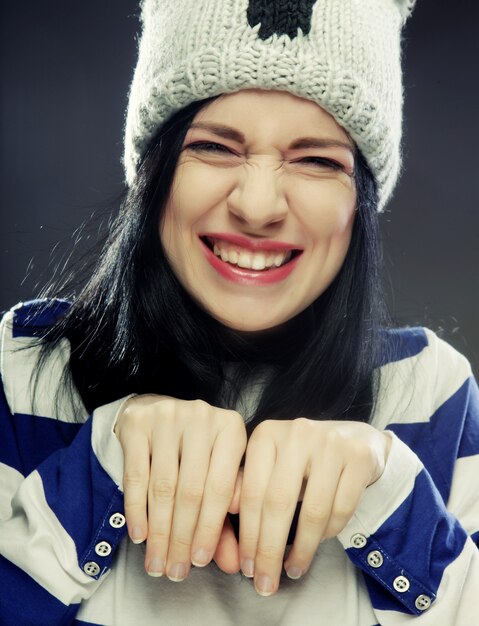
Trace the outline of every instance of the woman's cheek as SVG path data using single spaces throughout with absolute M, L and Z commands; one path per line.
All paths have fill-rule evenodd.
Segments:
M 355 191 L 336 184 L 329 186 L 324 185 L 322 189 L 308 190 L 303 187 L 303 193 L 294 199 L 295 211 L 298 216 L 302 216 L 302 220 L 313 232 L 317 232 L 322 238 L 340 236 L 350 229 L 354 220 L 356 204 L 356 195 Z
M 181 207 L 180 212 L 183 216 L 194 220 L 199 218 L 227 198 L 228 194 L 231 190 L 231 176 L 225 175 L 222 171 L 218 172 L 215 168 L 205 166 L 189 164 L 178 177 L 178 180 L 174 188 L 175 192 L 172 198 L 174 207 Z

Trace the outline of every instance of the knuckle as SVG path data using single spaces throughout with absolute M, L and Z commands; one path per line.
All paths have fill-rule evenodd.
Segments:
M 324 434 L 327 446 L 336 446 L 343 438 L 341 433 L 335 428 L 327 428 Z
M 258 542 L 258 535 L 256 531 L 248 527 L 241 527 L 241 540 L 244 547 L 250 547 L 254 552 Z
M 271 423 L 270 425 L 271 420 L 264 420 L 257 425 L 254 429 L 251 435 L 250 439 L 250 443 L 260 441 L 268 437 L 271 430 Z
M 335 537 L 339 534 L 338 533 L 342 531 L 345 525 L 345 523 L 337 520 L 335 522 L 329 523 L 323 534 L 323 538 L 330 539 Z
M 181 551 L 185 550 L 185 549 L 189 551 L 192 543 L 192 538 L 187 536 L 179 535 L 174 535 L 170 541 L 170 548 Z
M 211 405 L 210 405 L 205 401 L 201 399 L 190 400 L 190 406 L 195 413 L 195 417 L 201 417 L 205 418 L 209 417 L 211 409 Z
M 276 488 L 267 493 L 265 499 L 265 508 L 271 511 L 276 512 L 285 512 L 289 510 L 292 504 L 292 501 L 288 494 L 282 488 Z
M 203 496 L 203 484 L 193 481 L 188 481 L 182 485 L 178 492 L 178 496 L 180 500 L 188 504 L 197 505 L 201 503 Z
M 347 520 L 351 517 L 353 512 L 349 505 L 340 503 L 341 504 L 334 505 L 332 513 L 332 518 L 334 518 L 342 521 Z
M 167 544 L 170 536 L 169 532 L 166 532 L 158 529 L 156 530 L 152 530 L 148 533 L 148 537 L 147 541 L 150 546 L 154 544 L 155 545 L 162 545 Z
M 309 434 L 311 430 L 312 426 L 312 420 L 304 417 L 300 417 L 293 420 L 291 425 L 292 431 L 294 435 L 298 435 Z
M 146 486 L 146 477 L 143 473 L 138 470 L 134 469 L 127 469 L 124 474 L 123 480 L 124 490 L 133 489 Z
M 169 397 L 159 399 L 156 403 L 156 405 L 154 408 L 158 411 L 160 411 L 162 415 L 167 416 L 172 415 L 175 411 L 177 407 L 177 400 Z
M 228 417 L 231 424 L 238 429 L 245 430 L 244 420 L 242 416 L 238 411 L 232 410 L 226 410 L 225 412 Z
M 204 533 L 209 540 L 213 536 L 217 536 L 221 531 L 223 527 L 224 521 L 225 520 L 209 518 L 204 520 L 198 528 L 198 533 Z
M 174 398 L 166 397 L 161 397 L 150 409 L 150 416 L 152 421 L 157 422 L 161 421 L 162 424 L 166 424 L 170 427 L 177 422 L 178 419 L 181 414 L 181 410 L 183 401 Z
M 283 554 L 283 550 L 277 546 L 269 544 L 262 545 L 260 544 L 257 549 L 256 556 L 268 562 L 276 562 L 282 559 Z
M 150 492 L 153 499 L 164 502 L 168 502 L 173 500 L 175 496 L 175 484 L 171 480 L 167 479 L 156 479 L 151 483 Z
M 255 508 L 259 507 L 262 501 L 262 491 L 259 484 L 250 484 L 242 488 L 241 497 L 241 506 L 245 506 L 249 508 Z
M 317 526 L 324 526 L 329 518 L 329 511 L 323 506 L 319 504 L 310 504 L 306 506 L 303 505 L 301 513 L 303 519 L 308 525 Z
M 221 478 L 217 478 L 211 482 L 211 491 L 212 495 L 218 498 L 230 501 L 233 497 L 234 493 L 234 484 L 227 480 Z

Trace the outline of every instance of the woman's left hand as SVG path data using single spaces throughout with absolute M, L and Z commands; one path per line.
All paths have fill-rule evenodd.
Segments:
M 303 418 L 293 420 L 266 420 L 257 426 L 250 438 L 247 448 L 240 498 L 240 538 L 239 555 L 243 574 L 254 577 L 256 590 L 263 595 L 275 593 L 278 588 L 288 536 L 294 512 L 303 492 L 302 504 L 294 542 L 284 564 L 285 570 L 290 578 L 300 578 L 308 569 L 322 539 L 335 537 L 345 526 L 354 513 L 365 489 L 382 475 L 389 451 L 391 438 L 367 424 L 350 421 L 319 421 Z

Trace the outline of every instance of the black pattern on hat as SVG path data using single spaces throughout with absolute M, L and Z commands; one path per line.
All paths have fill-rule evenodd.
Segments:
M 261 26 L 258 35 L 260 39 L 265 40 L 274 34 L 281 35 L 286 34 L 292 39 L 297 36 L 298 28 L 300 28 L 305 36 L 310 33 L 311 25 L 312 9 L 317 0 L 250 0 L 247 12 L 248 23 L 252 28 L 261 22 Z

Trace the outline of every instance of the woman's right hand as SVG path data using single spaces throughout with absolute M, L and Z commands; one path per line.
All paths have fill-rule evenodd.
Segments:
M 166 573 L 171 580 L 182 580 L 188 575 L 192 563 L 198 566 L 208 565 L 214 555 L 223 530 L 226 515 L 232 501 L 240 465 L 247 443 L 246 429 L 241 415 L 234 411 L 214 407 L 201 400 L 187 401 L 159 395 L 140 395 L 127 400 L 116 422 L 115 432 L 122 446 L 124 455 L 124 490 L 125 512 L 130 537 L 136 543 L 146 542 L 145 570 L 151 575 L 160 576 Z

